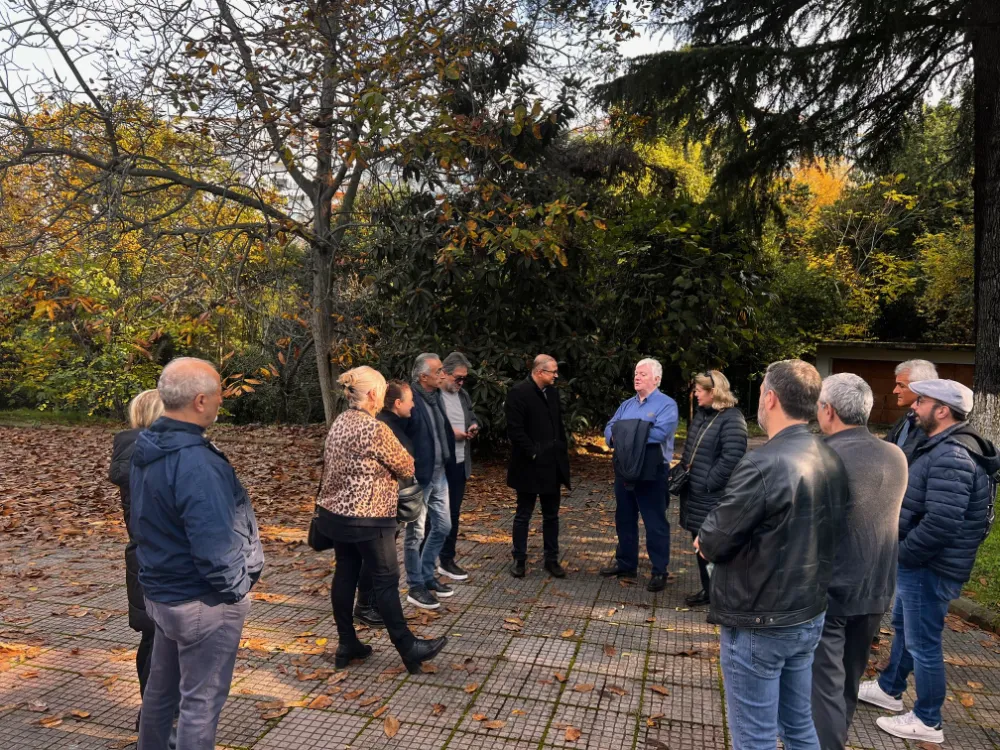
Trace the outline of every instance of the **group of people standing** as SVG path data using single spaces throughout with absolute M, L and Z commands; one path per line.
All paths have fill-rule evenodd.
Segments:
M 764 375 L 757 418 L 769 441 L 748 453 L 747 425 L 724 374 L 712 369 L 694 377 L 695 409 L 679 463 L 670 469 L 679 414 L 676 402 L 659 389 L 663 369 L 655 359 L 643 359 L 634 368 L 635 395 L 622 403 L 605 428 L 605 439 L 614 452 L 617 549 L 602 575 L 636 578 L 639 565 L 639 517 L 643 519 L 652 572 L 647 589 L 658 592 L 666 586 L 671 545 L 667 509 L 672 492 L 680 497 L 681 524 L 693 537 L 702 588 L 686 597 L 690 606 L 709 604 L 708 620 L 721 626 L 721 662 L 735 750 L 773 748 L 778 735 L 789 750 L 843 748 L 858 699 L 899 713 L 909 672 L 916 673 L 917 701 L 912 712 L 877 720 L 883 730 L 916 741 L 943 741 L 940 711 L 945 692 L 941 634 L 948 603 L 968 580 L 978 546 L 990 529 L 1000 459 L 995 448 L 968 425 L 973 393 L 957 382 L 939 379 L 930 362 L 911 361 L 897 368 L 897 398 L 910 411 L 881 442 L 866 429 L 874 398 L 868 384 L 854 374 L 837 374 L 822 380 L 813 366 L 799 360 L 775 362 Z M 182 357 L 165 366 L 156 389 L 136 396 L 129 409 L 133 429 L 116 435 L 110 479 L 120 486 L 129 540 L 126 557 L 130 625 L 143 634 L 136 660 L 143 702 L 139 722 L 139 750 L 209 750 L 228 692 L 251 588 L 260 577 L 264 560 L 252 504 L 225 456 L 204 436 L 222 404 L 221 378 L 209 362 Z M 334 659 L 339 668 L 372 653 L 358 637 L 354 622 L 385 629 L 409 672 L 444 649 L 446 638 L 417 639 L 406 624 L 399 593 L 398 537 L 402 536 L 408 605 L 433 610 L 469 575 L 455 560 L 460 512 L 479 423 L 464 385 L 472 365 L 456 351 L 443 359 L 430 352 L 416 357 L 409 382 L 389 381 L 371 367 L 357 367 L 339 377 L 349 408 L 333 421 L 325 441 L 323 471 L 308 539 L 315 549 L 333 549 L 336 561 L 331 599 L 339 640 Z M 529 376 L 509 389 L 505 409 L 511 452 L 506 483 L 516 492 L 510 574 L 525 577 L 529 526 L 536 505 L 541 504 L 544 570 L 560 579 L 559 514 L 561 488 L 571 486 L 567 436 L 557 384 L 557 359 L 543 353 L 534 359 Z M 889 664 L 877 681 L 860 682 L 881 617 L 892 605 L 895 635 Z

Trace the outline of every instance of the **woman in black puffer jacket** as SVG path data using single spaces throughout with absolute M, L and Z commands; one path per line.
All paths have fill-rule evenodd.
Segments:
M 734 469 L 747 450 L 747 426 L 743 414 L 735 407 L 737 400 L 731 391 L 728 379 L 720 371 L 712 370 L 695 376 L 695 394 L 698 405 L 688 430 L 681 461 L 683 465 L 689 467 L 689 480 L 680 497 L 681 524 L 696 537 L 709 512 L 719 504 L 724 490 Z M 709 576 L 706 561 L 696 554 L 703 589 L 686 597 L 685 601 L 690 606 L 709 604 Z
M 138 578 L 139 566 L 136 554 L 136 546 L 130 521 L 130 499 L 129 478 L 131 458 L 135 442 L 140 432 L 149 426 L 163 414 L 163 406 L 156 389 L 145 391 L 136 396 L 129 405 L 130 429 L 115 434 L 109 477 L 110 481 L 119 487 L 122 507 L 129 540 L 125 550 L 126 574 L 126 586 L 130 627 L 142 635 L 136 656 L 136 663 L 141 695 L 147 683 L 155 629 L 155 625 L 145 610 L 143 592 Z

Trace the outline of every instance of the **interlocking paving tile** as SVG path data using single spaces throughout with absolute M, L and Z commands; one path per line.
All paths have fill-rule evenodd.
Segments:
M 598 711 L 575 706 L 559 705 L 556 709 L 550 728 L 545 738 L 545 747 L 582 748 L 589 750 L 627 750 L 632 747 L 638 719 L 634 714 L 627 714 L 608 711 Z M 568 738 L 566 729 L 570 727 L 580 730 L 580 737 L 576 739 Z
M 717 750 L 726 748 L 724 730 L 719 726 L 676 721 L 659 720 L 654 722 L 655 726 L 649 728 L 644 721 L 640 732 L 640 745 L 648 750 Z
M 48 693 L 60 690 L 66 684 L 75 679 L 75 675 L 66 672 L 37 668 L 32 664 L 28 664 L 0 674 L 0 706 L 8 706 L 17 705 L 32 701 L 40 700 Z
M 17 711 L 0 717 L 0 740 L 6 750 L 107 750 L 111 745 L 136 736 L 135 732 L 126 732 L 104 725 L 98 724 L 89 719 L 85 720 L 66 718 L 58 726 L 46 727 L 39 724 L 39 719 L 52 713 L 42 714 L 24 711 Z
M 718 659 L 710 658 L 675 656 L 669 656 L 661 654 L 651 654 L 647 667 L 647 679 L 664 684 L 680 686 L 688 686 L 711 689 L 718 689 L 720 683 L 721 675 Z
M 254 750 L 342 750 L 346 747 L 366 748 L 366 744 L 351 744 L 372 720 L 367 717 L 329 711 L 321 711 L 298 708 L 294 708 L 253 745 Z
M 615 650 L 614 655 L 609 656 L 606 647 L 588 643 L 581 643 L 573 665 L 574 674 L 579 671 L 590 672 L 618 679 L 641 679 L 645 671 L 647 654 L 643 651 Z
M 401 723 L 397 733 L 390 739 L 386 734 L 384 728 L 384 717 L 369 725 L 351 747 L 366 750 L 374 750 L 384 748 L 405 748 L 409 750 L 441 750 L 447 746 L 452 732 L 450 728 L 429 727 L 425 725 L 406 723 Z
M 472 734 L 513 739 L 538 743 L 542 738 L 554 708 L 553 704 L 539 702 L 524 698 L 494 695 L 481 693 L 474 700 L 458 727 L 462 731 Z M 486 724 L 492 721 L 503 721 L 503 726 L 492 728 Z
M 620 679 L 603 675 L 595 675 L 573 670 L 559 698 L 560 704 L 577 706 L 605 711 L 621 713 L 634 713 L 639 712 L 642 698 L 642 682 L 638 680 Z
M 49 713 L 67 713 L 74 710 L 90 712 L 90 722 L 116 728 L 126 731 L 134 731 L 135 723 L 141 703 L 138 683 L 124 680 L 103 678 L 99 676 L 80 676 L 45 695 L 43 700 L 48 705 Z
M 473 695 L 459 689 L 431 685 L 411 683 L 400 686 L 390 693 L 386 692 L 384 700 L 372 705 L 368 710 L 373 712 L 386 702 L 389 706 L 388 712 L 404 723 L 410 723 L 441 727 L 453 727 L 461 716 L 473 702 Z
M 135 664 L 136 650 L 140 636 L 135 632 L 131 642 L 116 645 L 111 642 L 98 640 L 87 637 L 72 637 L 66 639 L 54 648 L 50 648 L 31 661 L 34 666 L 60 670 L 80 674 L 86 672 L 99 672 L 105 675 L 116 675 L 122 679 L 137 681 L 138 677 Z
M 723 722 L 722 700 L 719 691 L 689 687 L 666 686 L 670 694 L 665 696 L 655 692 L 651 688 L 656 682 L 647 682 L 643 698 L 643 712 L 648 716 L 660 714 L 669 721 L 679 721 L 722 726 Z

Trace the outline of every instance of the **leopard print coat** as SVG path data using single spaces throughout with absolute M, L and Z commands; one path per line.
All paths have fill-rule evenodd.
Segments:
M 414 476 L 414 461 L 387 425 L 362 411 L 351 409 L 338 416 L 331 427 L 325 442 L 323 479 L 317 504 L 334 514 L 362 518 L 395 518 L 397 512 L 398 478 Z

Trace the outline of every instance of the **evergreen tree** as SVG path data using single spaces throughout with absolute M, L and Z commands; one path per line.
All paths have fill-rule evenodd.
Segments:
M 739 185 L 760 197 L 775 176 L 801 160 L 842 154 L 871 167 L 883 163 L 904 140 L 907 118 L 929 95 L 960 99 L 971 132 L 969 157 L 974 167 L 975 249 L 974 253 L 977 361 L 975 380 L 977 425 L 995 439 L 1000 438 L 1000 3 L 995 0 L 839 0 L 652 0 L 646 5 L 656 23 L 685 43 L 684 48 L 636 58 L 624 75 L 597 90 L 604 101 L 645 117 L 649 127 L 684 124 L 695 138 L 711 133 L 723 162 L 719 175 L 719 186 Z

